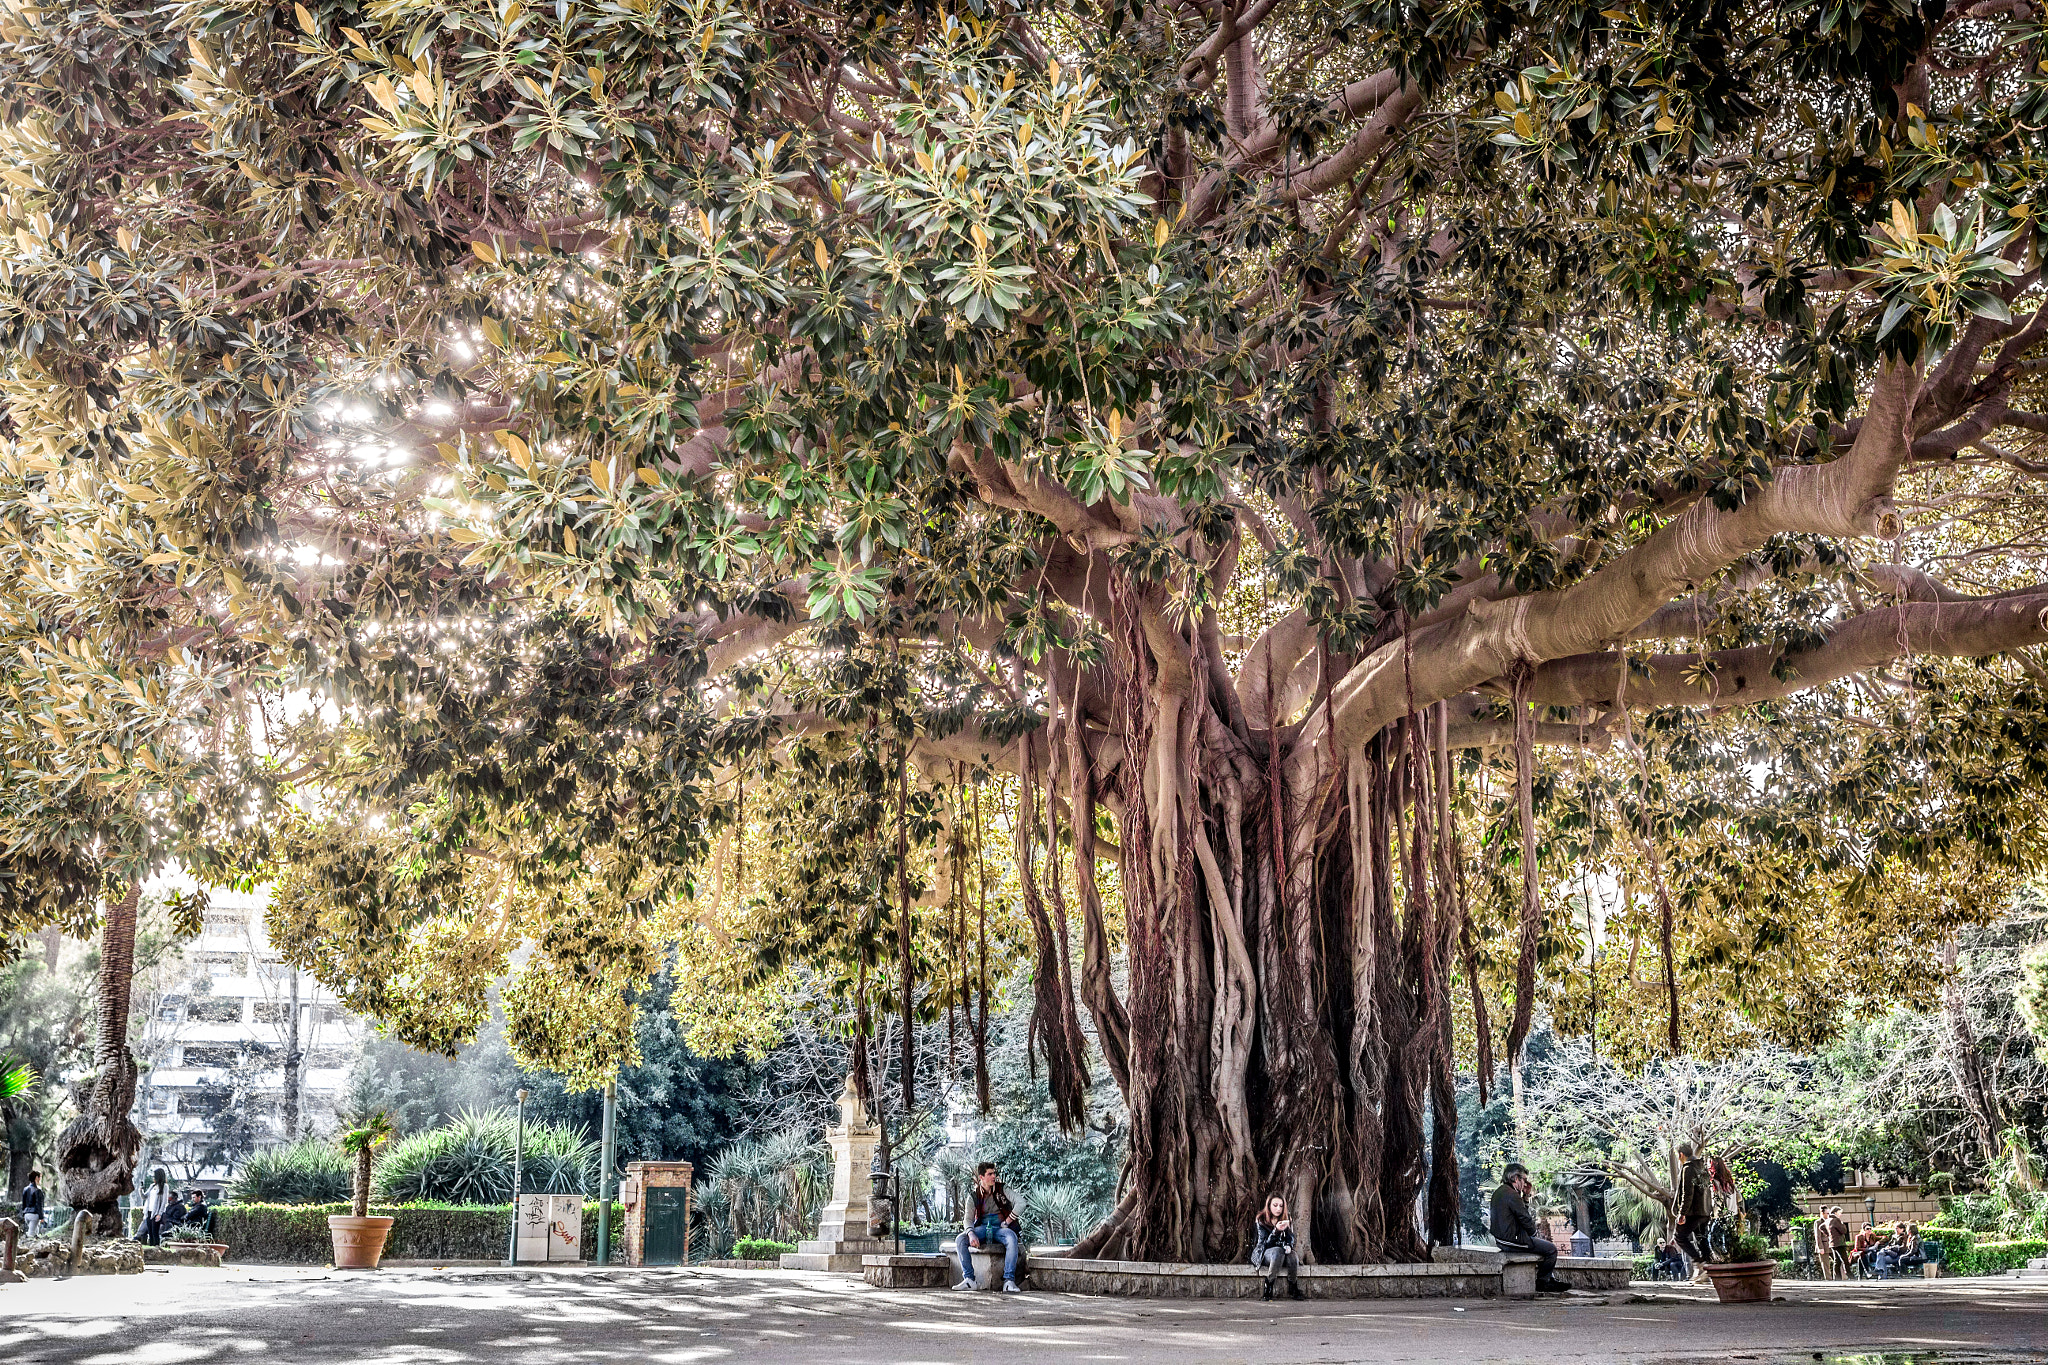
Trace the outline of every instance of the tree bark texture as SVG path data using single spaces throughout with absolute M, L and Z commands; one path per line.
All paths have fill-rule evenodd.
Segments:
M 290 974 L 287 1007 L 287 1031 L 283 1061 L 284 1079 L 282 1107 L 285 1135 L 288 1140 L 297 1140 L 301 1116 L 301 1084 L 303 1053 L 301 1047 L 300 1013 L 298 968 L 287 963 Z
M 2003 1151 L 1999 1107 L 1987 1077 L 1973 1027 L 1970 1023 L 1957 972 L 1958 947 L 1952 941 L 1943 951 L 1944 980 L 1941 992 L 1940 1004 L 1944 1027 L 1945 1059 L 1969 1120 L 1971 1131 L 1985 1163 L 1995 1162 Z
M 122 1230 L 118 1199 L 133 1190 L 133 1167 L 142 1136 L 130 1119 L 139 1069 L 127 1045 L 140 883 L 131 883 L 119 901 L 108 907 L 102 931 L 102 948 L 96 990 L 95 1073 L 87 1083 L 82 1113 L 61 1133 L 57 1144 L 59 1177 L 65 1202 L 93 1220 L 99 1236 L 118 1235 Z
M 1065 745 L 1069 791 L 1105 791 L 1119 819 L 1130 972 L 1128 1003 L 1117 1000 L 1105 973 L 1083 988 L 1128 1103 L 1132 1128 L 1127 1182 L 1113 1215 L 1077 1247 L 1077 1254 L 1212 1263 L 1242 1258 L 1260 1201 L 1281 1194 L 1306 1228 L 1304 1259 L 1329 1263 L 1427 1259 L 1427 1243 L 1453 1240 L 1458 1212 L 1450 983 L 1464 927 L 1454 872 L 1451 777 L 1442 707 L 1398 721 L 1305 787 L 1275 782 L 1274 754 L 1246 741 L 1214 701 L 1204 650 L 1182 641 L 1180 672 L 1136 586 L 1117 583 L 1117 695 L 1096 697 L 1118 721 L 1091 761 L 1079 745 Z M 1054 726 L 1070 737 L 1085 723 L 1088 694 L 1078 688 Z M 1415 1216 L 1426 1183 L 1427 1228 Z M 1058 968 L 1044 944 L 1040 971 Z

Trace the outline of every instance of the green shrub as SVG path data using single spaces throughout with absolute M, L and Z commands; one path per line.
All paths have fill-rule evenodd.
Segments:
M 469 1205 L 509 1203 L 512 1192 L 513 1116 L 504 1112 L 466 1111 L 440 1126 L 405 1138 L 389 1147 L 378 1162 L 375 1179 L 376 1197 L 385 1202 L 433 1201 Z M 524 1130 L 522 1183 L 525 1193 L 583 1193 L 592 1188 L 598 1149 L 581 1130 L 547 1124 L 528 1124 Z
M 1930 1224 L 1920 1228 L 1923 1242 L 1938 1244 L 1942 1252 L 1941 1260 L 1948 1274 L 1962 1275 L 1978 1273 L 1968 1267 L 1974 1264 L 1976 1235 L 1967 1229 Z
M 1754 1263 L 1772 1259 L 1772 1249 L 1766 1239 L 1754 1233 L 1745 1233 L 1736 1237 L 1729 1249 L 1729 1259 L 1731 1263 Z
M 472 1206 L 424 1203 L 372 1206 L 370 1214 L 395 1218 L 382 1254 L 391 1260 L 502 1260 L 509 1249 L 510 1205 Z M 326 1220 L 330 1214 L 348 1214 L 349 1204 L 341 1202 L 324 1205 L 227 1204 L 216 1209 L 217 1239 L 229 1246 L 230 1260 L 253 1263 L 327 1264 L 332 1258 L 332 1244 Z M 598 1206 L 592 1201 L 583 1205 L 582 1247 L 585 1258 L 594 1260 Z M 610 1228 L 613 1262 L 621 1260 L 623 1210 L 615 1204 Z
M 307 1136 L 292 1144 L 261 1150 L 246 1159 L 229 1192 L 235 1202 L 289 1205 L 322 1204 L 348 1200 L 351 1194 L 350 1161 L 330 1142 Z
M 742 1237 L 735 1242 L 732 1249 L 733 1259 L 752 1260 L 770 1260 L 795 1251 L 795 1245 L 766 1238 Z
M 1978 1242 L 1973 1249 L 1969 1269 L 1960 1273 L 1979 1275 L 2001 1274 L 2007 1271 L 2024 1268 L 2029 1260 L 2048 1256 L 2048 1240 L 2028 1239 L 2008 1242 Z
M 1632 1259 L 1631 1279 L 1638 1281 L 1651 1280 L 1655 1274 L 1655 1257 L 1649 1254 L 1637 1254 Z

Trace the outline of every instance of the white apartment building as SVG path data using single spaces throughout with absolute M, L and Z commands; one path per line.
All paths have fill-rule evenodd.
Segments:
M 246 1152 L 308 1133 L 329 1134 L 335 1127 L 334 1110 L 367 1032 L 363 1021 L 347 1012 L 310 974 L 288 967 L 268 941 L 264 918 L 269 894 L 213 890 L 200 936 L 136 983 L 136 1003 L 149 1011 L 139 1047 L 138 1125 L 145 1135 L 140 1170 L 164 1166 L 175 1184 L 217 1187 L 229 1182 Z M 299 1056 L 294 1124 L 287 1061 L 294 1049 Z

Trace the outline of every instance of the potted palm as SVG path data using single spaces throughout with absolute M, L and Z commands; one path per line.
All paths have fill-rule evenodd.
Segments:
M 1734 1238 L 1730 1246 L 1728 1260 L 1707 1262 L 1704 1266 L 1721 1303 L 1766 1302 L 1770 1301 L 1776 1263 L 1769 1255 L 1768 1243 L 1756 1234 L 1743 1234 Z
M 342 1135 L 339 1146 L 354 1159 L 354 1167 L 351 1214 L 328 1216 L 332 1242 L 335 1268 L 377 1269 L 393 1219 L 388 1216 L 369 1217 L 368 1210 L 375 1150 L 392 1136 L 388 1115 L 381 1112 L 371 1115 L 362 1125 Z

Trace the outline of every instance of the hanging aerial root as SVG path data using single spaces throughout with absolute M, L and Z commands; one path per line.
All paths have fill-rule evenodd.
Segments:
M 1076 1132 L 1085 1121 L 1088 1078 L 1084 1045 L 1066 972 L 1062 972 L 1062 944 L 1042 899 L 1035 870 L 1036 816 L 1039 786 L 1032 736 L 1022 740 L 1022 776 L 1015 830 L 1015 851 L 1022 897 L 1035 939 L 1034 1004 L 1028 1030 L 1029 1043 L 1046 1062 L 1049 1091 L 1063 1132 Z
M 1533 808 L 1534 728 L 1530 699 L 1534 670 L 1526 661 L 1518 662 L 1512 674 L 1516 773 L 1516 795 L 1521 851 L 1523 893 L 1519 929 L 1515 1005 L 1507 1040 L 1507 1060 L 1510 1067 L 1518 1065 L 1532 1022 L 1535 987 L 1535 973 L 1541 926 L 1541 907 L 1538 882 Z

